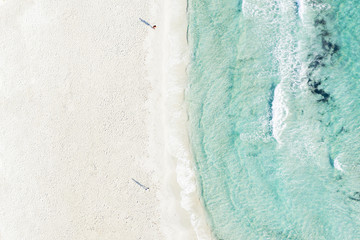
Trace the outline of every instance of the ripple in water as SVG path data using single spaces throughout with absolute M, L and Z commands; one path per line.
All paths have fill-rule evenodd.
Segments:
M 189 41 L 192 53 L 189 71 L 189 90 L 186 97 L 189 104 L 190 134 L 203 200 L 215 235 L 220 239 L 360 239 L 360 88 L 358 83 L 360 78 L 360 47 L 359 42 L 360 7 L 356 1 L 304 0 L 293 1 L 281 0 L 228 0 L 224 1 L 206 0 L 190 0 L 189 5 Z

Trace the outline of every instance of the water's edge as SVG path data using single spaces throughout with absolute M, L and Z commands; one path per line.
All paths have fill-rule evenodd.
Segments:
M 149 107 L 152 117 L 150 130 L 150 151 L 151 159 L 157 160 L 157 169 L 161 186 L 158 196 L 161 206 L 161 227 L 166 239 L 213 239 L 200 198 L 201 198 L 196 176 L 194 162 L 190 149 L 188 130 L 188 118 L 185 97 L 185 90 L 187 86 L 187 66 L 189 62 L 189 52 L 187 40 L 187 1 L 183 0 L 175 3 L 165 0 L 153 0 L 150 4 L 151 21 L 158 26 L 155 31 L 150 29 L 144 47 L 148 53 L 146 61 L 148 76 L 152 86 L 153 90 L 148 102 Z

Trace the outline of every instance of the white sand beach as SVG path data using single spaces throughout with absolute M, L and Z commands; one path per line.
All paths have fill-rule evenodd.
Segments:
M 170 1 L 123 0 L 119 1 L 105 0 L 54 1 L 42 0 L 25 1 L 15 0 L 0 0 L 0 195 L 0 240 L 99 239 L 207 239 L 210 235 L 199 199 L 186 132 L 186 114 L 183 97 L 186 80 L 186 1 L 182 1 L 170 12 L 164 11 Z M 171 57 L 180 53 L 180 59 L 167 66 Z M 139 18 L 157 26 L 156 31 L 141 22 Z M 169 71 L 179 71 L 178 77 L 168 78 Z M 167 14 L 175 15 L 175 22 L 161 22 L 169 19 Z M 146 190 L 132 180 L 132 178 L 150 189 Z M 165 49 L 172 49 L 177 52 L 169 52 Z M 165 113 L 172 108 L 174 113 Z

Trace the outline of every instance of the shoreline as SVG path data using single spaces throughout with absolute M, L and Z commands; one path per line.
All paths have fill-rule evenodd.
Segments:
M 0 121 L 3 130 L 0 134 L 0 206 L 0 238 L 9 239 L 110 239 L 198 239 L 205 240 L 212 239 L 202 203 L 193 160 L 189 144 L 187 106 L 184 96 L 187 85 L 187 65 L 189 61 L 189 51 L 186 38 L 187 26 L 187 1 L 183 0 L 174 4 L 164 0 L 152 0 L 145 2 L 138 0 L 125 0 L 121 2 L 91 0 L 83 2 L 64 1 L 60 2 L 40 1 L 34 2 L 3 2 L 0 7 L 5 20 L 0 20 L 3 50 L 0 54 L 0 82 L 3 87 L 0 93 L 0 113 L 4 116 Z M 139 17 L 158 27 L 154 30 L 140 22 Z
M 150 96 L 150 111 L 154 117 L 150 121 L 152 126 L 149 131 L 150 141 L 150 154 L 152 159 L 156 159 L 161 153 L 151 150 L 163 148 L 163 161 L 158 163 L 158 170 L 167 174 L 161 177 L 163 182 L 158 195 L 161 207 L 162 229 L 167 239 L 199 239 L 203 240 L 214 239 L 207 221 L 204 207 L 200 199 L 200 187 L 197 182 L 196 169 L 189 144 L 187 105 L 185 101 L 185 91 L 187 87 L 187 69 L 189 62 L 189 47 L 187 41 L 187 1 L 183 0 L 179 3 L 170 5 L 169 1 L 161 0 L 152 0 L 150 14 L 158 28 L 154 31 L 150 30 L 144 46 L 147 51 L 146 65 L 148 74 L 153 90 Z M 161 116 L 161 122 L 155 116 Z M 150 45 L 157 42 L 158 46 Z M 162 89 L 158 93 L 155 89 Z M 163 132 L 156 131 L 163 128 Z

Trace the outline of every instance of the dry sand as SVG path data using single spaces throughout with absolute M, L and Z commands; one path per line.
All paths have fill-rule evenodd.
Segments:
M 187 134 L 187 117 L 184 99 L 188 53 L 186 39 L 186 0 L 61 0 L 0 0 L 0 240 L 129 240 L 137 239 L 154 240 L 169 239 L 173 240 L 212 239 L 203 208 L 200 203 L 197 184 Z M 158 26 L 155 30 L 141 22 L 139 18 Z M 149 188 L 145 190 L 132 179 Z
M 160 227 L 159 201 L 156 195 L 159 188 L 159 180 L 151 167 L 148 149 L 149 140 L 147 122 L 149 111 L 146 104 L 151 88 L 150 82 L 145 78 L 146 72 L 144 67 L 146 54 L 143 50 L 143 43 L 150 28 L 139 21 L 139 17 L 149 20 L 149 3 L 145 0 L 64 0 L 60 1 L 38 0 L 0 0 L 0 7 L 0 239 L 5 240 L 112 239 L 164 239 Z M 131 177 L 150 188 L 146 191 L 131 180 Z

